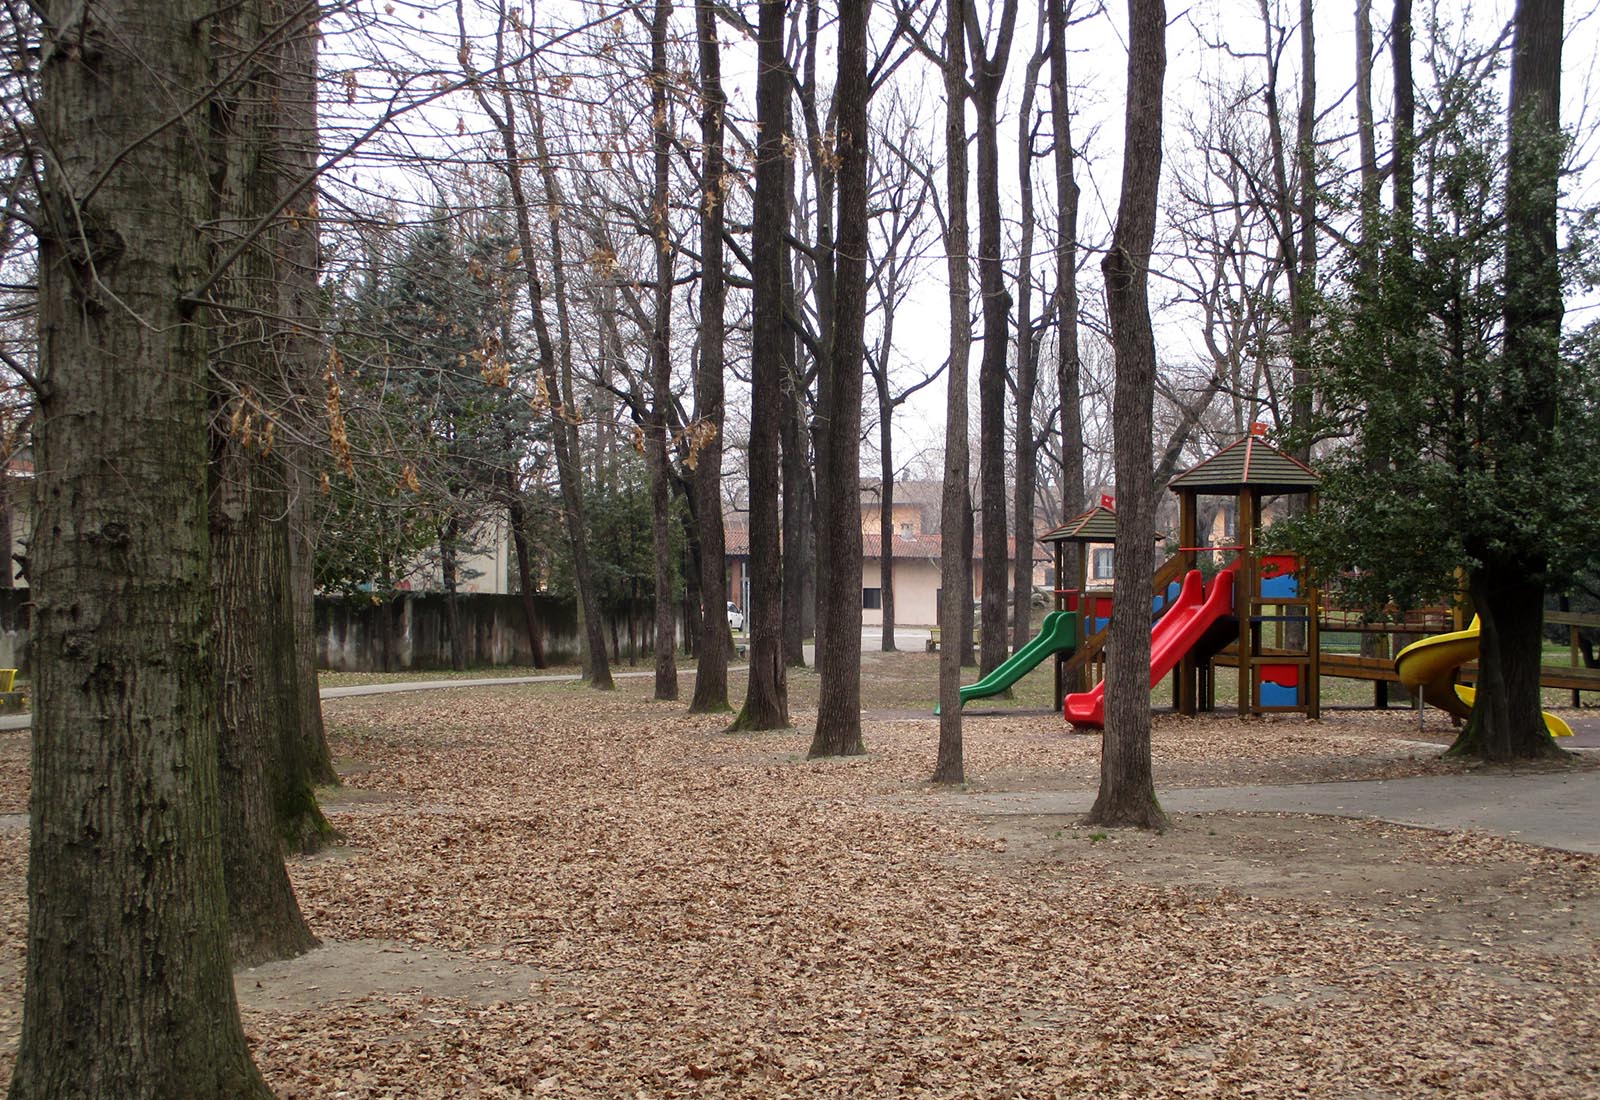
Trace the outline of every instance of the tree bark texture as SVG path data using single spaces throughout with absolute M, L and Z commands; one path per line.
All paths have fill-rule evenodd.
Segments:
M 939 616 L 945 637 L 939 649 L 939 739 L 933 782 L 951 784 L 964 782 L 963 726 L 959 695 L 962 676 L 960 639 L 950 633 L 961 630 L 970 608 L 970 557 L 962 561 L 964 539 L 959 534 L 970 519 L 967 496 L 968 458 L 968 390 L 970 347 L 970 277 L 965 72 L 965 28 L 967 0 L 948 0 L 944 65 L 946 97 L 945 141 L 947 192 L 946 253 L 947 257 L 950 352 L 946 389 L 947 397 L 945 452 L 941 506 L 941 580 Z
M 297 633 L 293 520 L 298 490 L 294 460 L 307 457 L 287 441 L 301 434 L 298 407 L 310 344 L 303 320 L 314 315 L 315 256 L 308 271 L 300 217 L 309 217 L 310 136 L 304 114 L 312 61 L 301 40 L 310 33 L 283 2 L 251 0 L 221 12 L 211 26 L 216 83 L 211 99 L 214 256 L 235 258 L 214 282 L 212 443 L 210 515 L 223 847 L 235 963 L 251 964 L 305 953 L 315 942 L 294 898 L 281 855 L 286 846 L 315 849 L 335 834 L 316 804 L 314 773 L 331 770 L 317 708 L 313 730 L 299 728 L 307 713 L 299 678 L 315 635 Z M 291 422 L 280 446 L 278 425 Z
M 1469 573 L 1469 590 L 1480 621 L 1479 677 L 1472 712 L 1447 755 L 1475 757 L 1490 762 L 1566 757 L 1544 724 L 1541 712 L 1540 664 L 1543 639 L 1543 585 L 1532 579 L 1527 561 L 1507 561 L 1478 567 Z
M 195 103 L 208 84 L 206 5 L 188 0 L 111 0 L 91 6 L 65 1 L 46 5 L 38 129 L 50 156 L 41 197 L 39 282 L 42 394 L 36 461 L 36 540 L 32 568 L 36 670 L 31 769 L 27 951 L 22 1030 L 10 1095 L 15 1100 L 268 1097 L 245 1044 L 228 967 L 226 908 L 217 815 L 217 744 L 212 701 L 206 483 L 207 345 L 204 316 L 182 298 L 204 278 L 209 200 L 205 147 L 189 126 L 173 125 L 173 104 Z
M 1503 403 L 1496 411 L 1521 429 L 1506 433 L 1536 452 L 1553 448 L 1563 307 L 1557 247 L 1557 199 L 1563 147 L 1559 116 L 1563 13 L 1561 0 L 1519 0 L 1515 11 L 1510 92 L 1506 217 Z M 1469 572 L 1469 587 L 1481 624 L 1480 680 L 1472 714 L 1451 752 L 1498 761 L 1563 755 L 1542 722 L 1539 686 L 1546 561 L 1539 546 L 1474 545 L 1469 539 L 1467 549 L 1479 563 Z
M 295 417 L 306 442 L 282 440 L 289 473 L 290 586 L 295 632 L 299 718 L 285 730 L 285 788 L 337 785 L 339 781 L 326 736 L 318 686 L 315 617 L 315 547 L 312 518 L 312 472 L 318 443 L 327 433 L 322 375 L 327 350 L 323 330 L 319 219 L 314 180 L 320 159 L 317 71 L 319 30 L 314 12 L 291 0 L 271 0 L 268 25 L 284 27 L 279 63 L 282 116 L 277 151 L 290 184 L 302 187 L 281 230 L 288 316 L 287 356 Z M 311 799 L 312 814 L 279 818 L 279 828 L 290 848 L 311 852 L 338 835 Z M 280 810 L 292 800 L 280 800 Z
M 1081 406 L 1081 368 L 1078 343 L 1077 232 L 1079 188 L 1075 180 L 1075 156 L 1070 121 L 1067 62 L 1065 0 L 1046 0 L 1051 81 L 1051 113 L 1054 137 L 1053 162 L 1057 195 L 1056 281 L 1055 302 L 1057 334 L 1057 385 L 1060 404 L 1059 416 L 1061 433 L 1063 521 L 1084 511 L 1084 436 Z M 1083 548 L 1075 544 L 1067 545 L 1063 576 L 1056 577 L 1056 587 L 1061 588 L 1078 576 L 1078 560 Z
M 214 337 L 209 511 L 221 831 L 232 953 L 236 964 L 249 965 L 302 954 L 315 944 L 289 883 L 277 826 L 275 801 L 287 762 L 284 750 L 300 711 L 289 532 L 289 470 L 275 442 L 275 426 L 290 404 L 293 365 L 288 361 L 289 285 L 284 276 L 286 223 L 273 219 L 216 280 L 212 313 Z M 210 104 L 213 169 L 213 254 L 220 262 L 295 186 L 275 144 L 281 121 L 280 42 L 263 42 L 270 14 L 261 0 L 248 0 L 221 13 L 212 24 L 215 85 Z
M 519 492 L 514 482 L 508 489 L 507 515 L 518 573 L 518 588 L 522 606 L 525 629 L 530 649 L 530 659 L 534 668 L 547 668 L 548 661 L 544 644 L 544 629 L 534 597 L 535 582 L 532 549 L 527 534 L 528 517 Z
M 1150 478 L 1155 349 L 1147 298 L 1150 255 L 1154 238 L 1161 163 L 1162 100 L 1165 64 L 1165 10 L 1163 0 L 1129 0 L 1129 65 L 1123 176 L 1117 220 L 1111 247 L 1102 263 L 1115 359 L 1113 422 L 1119 532 L 1106 682 L 1106 723 L 1103 735 L 1100 790 L 1087 820 L 1103 825 L 1163 828 L 1166 819 L 1155 797 L 1151 759 L 1149 688 L 1150 637 L 1148 603 L 1154 568 L 1154 489 Z
M 1392 153 L 1394 206 L 1397 236 L 1392 246 L 1409 257 L 1412 243 L 1410 231 L 1415 215 L 1415 98 L 1412 56 L 1413 33 L 1412 0 L 1394 0 L 1390 39 L 1394 89 L 1393 149 Z
M 838 160 L 838 211 L 834 277 L 834 314 L 829 353 L 822 369 L 831 375 L 821 414 L 828 424 L 819 465 L 819 560 L 832 572 L 819 574 L 817 666 L 822 688 L 810 757 L 862 754 L 860 703 L 862 533 L 860 523 L 860 425 L 863 382 L 868 240 L 868 135 L 867 22 L 872 0 L 843 0 L 840 6 L 838 68 L 835 86 L 837 128 L 835 150 Z
M 804 640 L 815 635 L 816 616 L 815 495 L 804 381 L 800 369 L 797 337 L 786 326 L 781 336 L 783 405 L 780 428 L 782 461 L 782 546 L 790 548 L 782 554 L 783 658 L 786 667 L 805 668 Z M 792 264 L 786 253 L 783 274 L 785 308 L 792 307 L 794 298 Z
M 1002 223 L 999 192 L 998 103 L 1010 52 L 1017 7 L 1017 0 L 1004 0 L 1001 22 L 992 54 L 986 52 L 975 6 L 967 7 L 968 44 L 972 54 L 972 97 L 977 110 L 976 148 L 977 152 L 978 263 L 984 347 L 979 366 L 979 478 L 982 555 L 980 674 L 987 675 L 1007 658 L 1008 567 L 1010 563 L 1006 484 L 1006 381 L 1012 299 L 1006 288 L 1002 260 Z
M 584 648 L 585 672 L 592 687 L 598 690 L 614 689 L 589 552 L 589 538 L 577 432 L 571 420 L 570 376 L 564 361 L 560 366 L 544 305 L 545 291 L 537 262 L 532 219 L 523 173 L 524 158 L 516 118 L 516 105 L 509 88 L 500 84 L 500 103 L 497 108 L 480 85 L 473 88 L 479 103 L 491 119 L 500 138 L 503 170 L 511 197 L 540 371 L 553 406 L 550 411 L 552 446 L 555 453 L 564 532 L 572 560 Z M 551 266 L 556 278 L 555 297 L 558 313 L 564 309 L 565 295 L 558 225 L 560 200 L 547 151 L 542 148 L 541 133 L 534 134 L 551 223 Z M 537 108 L 528 112 L 536 125 L 542 125 Z M 562 324 L 564 350 L 567 327 Z
M 1037 386 L 1037 364 L 1032 313 L 1032 275 L 1034 239 L 1033 163 L 1034 91 L 1046 54 L 1037 45 L 1026 69 L 1025 90 L 1019 117 L 1017 155 L 1021 221 L 1019 250 L 1016 330 L 1015 403 L 1013 532 L 1016 540 L 1012 560 L 1012 650 L 1022 649 L 1031 638 L 1036 464 L 1033 415 Z
M 672 6 L 670 0 L 655 0 L 651 32 L 652 67 L 650 77 L 652 112 L 653 178 L 651 228 L 656 257 L 650 349 L 650 407 L 647 424 L 646 443 L 651 487 L 655 593 L 654 604 L 654 698 L 660 701 L 678 699 L 676 656 L 676 572 L 671 553 L 671 475 L 669 451 L 668 406 L 673 401 L 670 350 L 673 269 L 669 203 L 671 142 L 666 49 Z
M 894 404 L 889 394 L 887 354 L 892 333 L 893 307 L 887 303 L 893 300 L 886 296 L 884 349 L 883 360 L 873 373 L 879 407 L 880 499 L 879 531 L 880 643 L 882 652 L 896 652 L 895 631 L 894 567 L 895 529 L 893 510 L 895 494 L 892 429 Z
M 1314 406 L 1311 384 L 1311 328 L 1318 268 L 1317 235 L 1317 155 L 1315 129 L 1316 68 L 1313 0 L 1300 0 L 1301 87 L 1296 126 L 1298 257 L 1291 322 L 1293 393 L 1291 403 L 1291 424 L 1303 439 L 1294 453 L 1301 461 L 1309 462 L 1311 455 L 1310 436 L 1307 432 Z
M 702 713 L 728 711 L 728 660 L 730 648 L 725 541 L 721 500 L 724 409 L 725 330 L 724 227 L 724 116 L 726 100 L 721 81 L 721 59 L 714 4 L 709 0 L 696 0 L 695 10 L 700 59 L 702 161 L 700 327 L 695 397 L 699 428 L 693 486 L 696 500 L 701 598 L 701 640 L 691 712 Z
M 784 135 L 788 77 L 783 55 L 784 0 L 760 0 L 757 42 L 757 116 L 759 125 L 752 238 L 753 281 L 752 320 L 752 409 L 749 451 L 750 606 L 745 609 L 750 637 L 750 667 L 745 701 L 731 728 L 735 730 L 762 730 L 788 727 L 786 676 L 782 647 L 783 592 L 779 543 L 779 491 L 780 483 L 779 422 L 783 400 L 783 260 L 785 223 L 788 207 Z

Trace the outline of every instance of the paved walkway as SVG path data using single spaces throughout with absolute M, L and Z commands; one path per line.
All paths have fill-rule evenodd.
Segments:
M 1441 830 L 1478 830 L 1545 847 L 1600 854 L 1600 769 L 1432 776 L 1390 780 L 1243 787 L 1172 789 L 1158 792 L 1162 806 L 1171 813 L 1238 812 L 1287 812 L 1370 819 Z M 969 795 L 959 800 L 971 810 L 990 814 L 1086 814 L 1094 799 L 1094 791 L 1080 792 L 1021 792 Z

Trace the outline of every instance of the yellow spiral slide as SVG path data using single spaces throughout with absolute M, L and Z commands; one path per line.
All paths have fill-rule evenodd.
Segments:
M 1414 693 L 1420 690 L 1424 701 L 1464 719 L 1469 715 L 1475 698 L 1475 689 L 1455 684 L 1455 673 L 1461 666 L 1479 657 L 1479 620 L 1475 617 L 1466 629 L 1434 636 L 1407 646 L 1395 658 L 1396 671 L 1405 687 Z M 1542 718 L 1553 737 L 1572 736 L 1572 729 L 1560 718 L 1545 711 Z

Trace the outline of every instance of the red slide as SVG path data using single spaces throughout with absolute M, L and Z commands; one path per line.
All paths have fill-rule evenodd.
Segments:
M 1153 627 L 1151 638 L 1150 686 L 1154 687 L 1196 644 L 1213 624 L 1234 614 L 1234 582 L 1239 561 L 1235 560 L 1218 573 L 1202 599 L 1202 578 L 1199 571 L 1190 571 L 1185 577 L 1179 596 L 1169 611 Z M 1104 724 L 1104 680 L 1089 692 L 1067 695 L 1064 704 L 1064 717 L 1079 729 L 1102 728 Z

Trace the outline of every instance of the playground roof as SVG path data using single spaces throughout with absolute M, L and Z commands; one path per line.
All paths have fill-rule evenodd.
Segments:
M 1188 490 L 1203 492 L 1233 492 L 1243 488 L 1282 492 L 1302 492 L 1317 489 L 1321 480 L 1309 466 L 1272 446 L 1257 436 L 1248 434 L 1173 479 L 1168 485 L 1173 491 Z
M 1084 542 L 1115 542 L 1117 535 L 1116 512 L 1104 505 L 1098 505 L 1041 536 L 1039 541 L 1049 543 L 1067 541 Z

